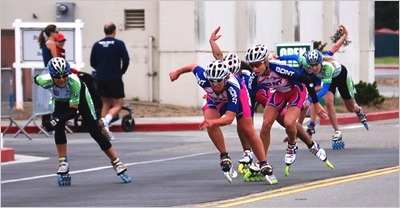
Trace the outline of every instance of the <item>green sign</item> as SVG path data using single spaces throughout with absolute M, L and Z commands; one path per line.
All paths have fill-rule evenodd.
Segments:
M 306 51 L 309 51 L 313 49 L 313 44 L 312 42 L 308 43 L 295 42 L 291 43 L 280 43 L 276 44 L 276 52 L 278 56 L 295 54 L 299 55 L 303 55 Z M 286 61 L 286 64 L 297 69 L 299 69 L 299 64 L 296 62 L 298 61 Z

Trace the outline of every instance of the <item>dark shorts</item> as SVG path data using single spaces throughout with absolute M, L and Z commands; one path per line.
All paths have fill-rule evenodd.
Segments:
M 123 98 L 125 97 L 124 90 L 124 84 L 122 80 L 123 79 L 119 80 L 98 80 L 97 83 L 97 89 L 100 96 L 101 97 L 105 97 L 118 99 Z

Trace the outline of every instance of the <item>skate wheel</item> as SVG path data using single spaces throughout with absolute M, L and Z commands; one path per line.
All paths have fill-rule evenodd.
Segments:
M 243 166 L 245 165 L 240 163 L 238 166 L 238 173 L 240 174 L 244 174 L 247 172 L 243 169 L 246 168 Z
M 334 169 L 334 166 L 329 162 L 331 161 L 327 160 L 325 162 L 327 166 L 331 169 Z
M 271 185 L 277 184 L 278 182 L 277 178 L 273 175 L 269 175 L 271 176 L 266 175 L 265 178 L 267 182 Z
M 236 178 L 238 175 L 237 171 L 233 170 L 232 174 L 231 172 L 231 177 L 234 178 Z
M 244 182 L 250 182 L 250 178 L 249 177 L 251 173 L 250 172 L 249 170 L 247 173 L 245 173 L 243 178 Z
M 229 172 L 224 172 L 224 175 L 228 181 L 228 182 L 232 182 L 232 177 L 231 177 Z
M 284 174 L 286 178 L 289 174 L 290 170 L 290 166 L 287 165 L 285 168 Z
M 363 124 L 367 131 L 368 129 L 369 131 L 369 125 L 367 123 L 363 123 Z
M 123 173 L 124 174 L 119 175 L 123 182 L 126 183 L 130 183 L 132 180 L 129 176 Z
M 60 186 L 67 186 L 71 185 L 71 176 L 68 174 L 64 174 L 66 175 L 57 175 L 57 179 L 59 187 Z

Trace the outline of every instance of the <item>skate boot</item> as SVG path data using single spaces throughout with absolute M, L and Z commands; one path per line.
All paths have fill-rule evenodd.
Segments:
M 273 175 L 273 167 L 267 162 L 262 163 L 264 164 L 260 164 L 260 171 L 266 180 L 270 185 L 277 184 L 278 182 L 277 178 Z
M 254 182 L 263 181 L 265 179 L 261 172 L 260 171 L 259 165 L 260 165 L 258 161 L 256 164 L 251 164 L 248 169 L 248 170 L 244 175 L 243 180 L 244 178 L 244 182 Z
M 285 170 L 285 176 L 287 177 L 289 175 L 290 169 L 290 165 L 295 161 L 297 154 L 297 152 L 298 148 L 296 144 L 292 145 L 288 144 L 286 151 L 285 158 L 285 165 L 286 163 Z
M 233 168 L 231 158 L 227 155 L 225 155 L 220 157 L 220 166 L 223 172 L 224 172 L 224 176 L 226 177 L 229 182 L 232 182 L 232 179 L 237 177 L 238 174 L 237 173 Z
M 311 121 L 307 127 L 307 130 L 306 131 L 310 137 L 311 139 L 312 137 L 312 135 L 315 134 L 315 123 L 312 122 L 311 124 Z
M 334 150 L 339 149 L 344 149 L 345 145 L 344 140 L 343 142 L 341 131 L 335 131 L 335 132 L 332 137 L 332 147 Z
M 102 133 L 106 138 L 110 140 L 110 141 L 115 139 L 111 134 L 109 130 L 109 126 L 107 122 L 106 122 L 104 118 L 100 118 L 98 121 L 98 125 Z
M 319 144 L 314 141 L 313 142 L 313 146 L 309 149 L 312 154 L 313 154 L 326 164 L 329 168 L 334 169 L 334 167 L 329 161 L 327 157 L 327 155 L 325 151 Z
M 113 164 L 113 167 L 117 174 L 117 176 L 119 176 L 122 180 L 125 183 L 129 183 L 133 180 L 125 173 L 127 170 L 126 166 L 121 162 L 119 160 L 117 163 Z
M 58 185 L 61 186 L 67 186 L 71 185 L 71 177 L 69 173 L 69 169 L 68 162 L 62 161 L 61 163 L 60 161 L 59 167 L 57 173 L 57 177 Z
M 367 123 L 367 117 L 365 113 L 362 109 L 363 108 L 359 107 L 359 112 L 357 113 L 356 114 L 359 120 L 364 126 L 368 131 L 369 129 L 369 125 Z
M 238 173 L 241 174 L 245 174 L 248 170 L 249 168 L 252 164 L 253 157 L 253 153 L 249 150 L 245 150 L 242 157 L 238 162 L 239 162 L 238 169 Z

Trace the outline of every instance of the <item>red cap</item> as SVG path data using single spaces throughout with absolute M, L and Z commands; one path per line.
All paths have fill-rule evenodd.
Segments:
M 64 35 L 65 34 L 63 34 L 59 32 L 57 37 L 57 41 L 66 41 L 66 39 Z

